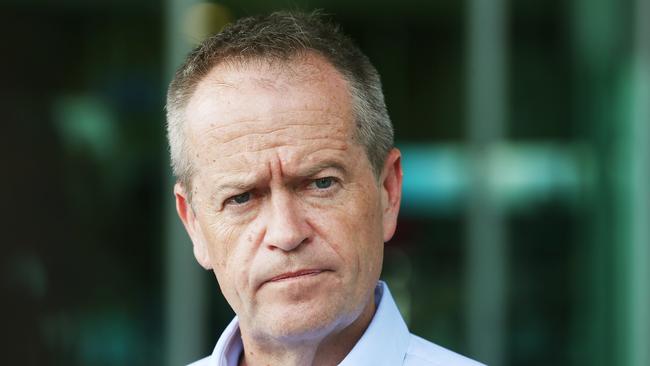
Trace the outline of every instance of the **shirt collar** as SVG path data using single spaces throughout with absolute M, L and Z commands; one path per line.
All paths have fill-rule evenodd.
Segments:
M 216 345 L 212 354 L 211 361 L 209 366 L 237 366 L 240 355 L 243 349 L 243 344 L 239 327 L 238 318 L 236 315 L 234 318 L 222 333 Z
M 377 308 L 373 318 L 367 329 L 357 343 L 346 357 L 339 365 L 344 366 L 362 365 L 362 364 L 382 366 L 383 365 L 401 365 L 405 357 L 408 347 L 410 339 L 410 334 L 407 327 L 387 286 L 383 281 L 379 281 L 375 289 L 375 295 Z
M 364 364 L 379 365 L 391 365 L 402 364 L 408 348 L 410 334 L 407 327 L 387 286 L 383 281 L 379 281 L 375 289 L 375 301 L 377 308 L 372 320 L 365 332 L 350 352 L 339 365 L 344 366 L 350 366 Z M 221 335 L 216 345 L 211 358 L 211 366 L 237 366 L 243 347 L 237 316 L 235 317 Z

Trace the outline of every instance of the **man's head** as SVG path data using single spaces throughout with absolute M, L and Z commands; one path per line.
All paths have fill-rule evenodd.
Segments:
M 187 145 L 185 116 L 187 105 L 198 84 L 215 66 L 223 64 L 238 65 L 254 60 L 280 63 L 311 53 L 320 55 L 338 70 L 347 82 L 352 101 L 356 125 L 355 138 L 364 148 L 376 175 L 380 172 L 384 159 L 393 146 L 393 128 L 386 109 L 379 76 L 373 65 L 348 37 L 338 31 L 338 27 L 323 21 L 317 14 L 307 14 L 279 12 L 263 17 L 253 17 L 242 19 L 227 27 L 220 33 L 206 40 L 190 54 L 179 69 L 170 85 L 167 96 L 167 127 L 173 171 L 178 181 L 190 189 L 193 170 L 191 147 Z
M 171 85 L 168 100 L 170 142 L 174 167 L 179 181 L 175 188 L 178 212 L 193 242 L 195 256 L 201 265 L 214 271 L 224 295 L 239 317 L 243 336 L 269 342 L 297 342 L 341 331 L 372 310 L 372 293 L 381 270 L 384 243 L 393 236 L 401 195 L 401 171 L 399 150 L 392 149 L 392 129 L 386 113 L 377 73 L 360 51 L 333 28 L 310 16 L 275 14 L 268 17 L 242 20 L 206 42 L 191 54 Z

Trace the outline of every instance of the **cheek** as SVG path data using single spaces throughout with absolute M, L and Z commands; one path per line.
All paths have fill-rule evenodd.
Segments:
M 242 301 L 241 299 L 246 298 L 249 291 L 249 276 L 253 258 L 255 244 L 254 241 L 254 228 L 250 226 L 228 225 L 213 225 L 211 230 L 209 250 L 214 272 L 220 287 L 224 295 L 233 308 L 237 309 Z
M 227 267 L 233 253 L 233 249 L 236 248 L 236 242 L 239 235 L 237 228 L 219 222 L 211 224 L 208 231 L 209 233 L 209 245 L 208 249 L 210 253 L 210 257 L 215 267 L 220 268 Z
M 314 210 L 315 214 L 312 219 L 318 233 L 345 264 L 346 269 L 356 272 L 376 272 L 378 265 L 377 261 L 381 263 L 383 243 L 383 229 L 381 217 L 381 209 L 377 189 L 369 184 L 348 190 L 335 205 L 324 207 Z

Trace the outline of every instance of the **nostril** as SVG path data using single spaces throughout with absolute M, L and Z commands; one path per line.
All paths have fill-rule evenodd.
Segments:
M 274 250 L 278 249 L 284 252 L 287 252 L 299 250 L 304 246 L 310 243 L 311 239 L 308 237 L 301 238 L 303 239 L 297 238 L 278 238 L 275 240 L 267 240 L 268 245 L 267 246 L 270 250 Z

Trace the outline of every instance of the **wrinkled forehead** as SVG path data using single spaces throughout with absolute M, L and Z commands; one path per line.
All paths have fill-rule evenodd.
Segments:
M 346 125 L 340 127 L 348 129 L 353 128 L 352 113 L 352 103 L 347 81 L 330 63 L 320 56 L 310 53 L 287 60 L 271 60 L 255 59 L 247 61 L 225 62 L 216 66 L 199 82 L 185 110 L 186 131 L 193 135 L 200 134 L 205 129 L 241 122 L 249 122 L 255 120 L 261 116 L 282 113 L 290 114 L 302 111 L 316 110 L 335 116 L 346 121 Z
M 352 141 L 355 129 L 352 104 L 347 82 L 338 71 L 321 57 L 313 54 L 295 58 L 287 62 L 275 61 L 253 60 L 243 63 L 227 63 L 219 65 L 209 72 L 199 84 L 186 109 L 186 131 L 193 161 L 197 163 L 237 156 L 244 153 L 250 158 L 269 150 L 303 146 L 306 152 L 341 148 Z

